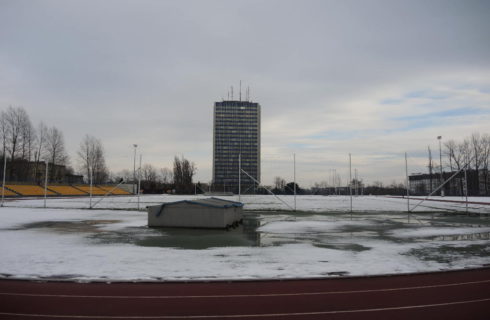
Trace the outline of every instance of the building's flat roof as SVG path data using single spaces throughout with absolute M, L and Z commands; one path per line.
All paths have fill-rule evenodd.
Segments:
M 167 203 L 162 204 L 163 206 L 167 206 L 179 204 L 186 203 L 190 205 L 199 205 L 207 207 L 222 208 L 239 207 L 243 207 L 244 205 L 243 203 L 212 197 L 210 198 L 195 200 L 185 200 Z
M 258 107 L 259 105 L 259 103 L 250 101 L 229 100 L 225 100 L 220 102 L 215 102 L 215 106 L 232 106 L 230 105 L 237 106 L 251 106 Z

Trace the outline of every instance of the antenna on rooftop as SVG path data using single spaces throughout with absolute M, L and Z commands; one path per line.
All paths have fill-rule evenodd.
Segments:
M 239 84 L 240 82 L 239 87 L 239 101 L 241 101 L 241 79 L 240 81 Z
M 231 100 L 233 100 L 233 86 L 231 86 Z

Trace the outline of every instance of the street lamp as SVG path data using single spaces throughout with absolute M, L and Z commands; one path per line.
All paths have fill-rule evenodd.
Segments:
M 442 136 L 438 136 L 437 139 L 439 140 L 440 162 L 440 182 L 442 186 L 443 181 L 444 177 L 443 179 L 442 159 L 442 149 L 441 144 Z M 444 197 L 444 188 L 441 188 L 441 197 Z
M 1 201 L 1 207 L 5 206 L 4 205 L 5 188 L 6 174 L 7 156 L 5 151 L 3 155 L 4 159 L 3 174 L 2 192 Z
M 133 194 L 136 194 L 136 164 L 136 160 L 137 144 L 133 144 L 134 150 L 134 160 L 133 177 Z
M 45 160 L 45 177 L 44 194 L 44 208 L 46 208 L 47 188 L 48 180 L 48 170 L 49 164 L 48 160 Z

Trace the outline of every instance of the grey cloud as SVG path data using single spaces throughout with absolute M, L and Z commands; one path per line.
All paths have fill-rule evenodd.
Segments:
M 147 159 L 168 159 L 171 155 L 189 152 L 202 163 L 200 174 L 210 179 L 212 102 L 226 97 L 230 84 L 237 88 L 240 79 L 252 87 L 252 97 L 263 105 L 263 129 L 269 136 L 263 138 L 265 149 L 280 149 L 311 134 L 327 131 L 331 127 L 364 125 L 353 116 L 355 112 L 362 117 L 362 110 L 352 106 L 359 99 L 367 99 L 370 106 L 386 90 L 385 99 L 397 98 L 396 93 L 419 89 L 415 84 L 434 85 L 457 73 L 462 83 L 476 78 L 477 87 L 488 86 L 489 55 L 490 3 L 486 1 L 223 1 L 1 1 L 0 7 L 0 107 L 5 108 L 11 104 L 24 106 L 35 122 L 41 120 L 59 126 L 66 134 L 72 156 L 84 134 L 89 132 L 108 142 L 108 162 L 118 170 L 126 165 L 122 158 L 133 143 L 147 144 Z M 373 117 L 370 124 L 383 125 L 383 119 Z M 399 109 L 396 114 L 409 112 Z

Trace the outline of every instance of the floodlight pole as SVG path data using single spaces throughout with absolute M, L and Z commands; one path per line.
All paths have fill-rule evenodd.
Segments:
M 140 154 L 140 159 L 138 173 L 138 186 L 137 184 L 138 190 L 138 212 L 140 209 L 140 199 L 141 181 L 141 174 L 142 158 L 142 154 Z
M 405 151 L 405 162 L 406 176 L 406 180 L 407 198 L 407 205 L 408 219 L 408 223 L 410 223 L 410 201 L 409 182 L 408 167 L 407 154 Z
M 359 186 L 358 181 L 358 172 L 356 167 L 354 170 L 355 175 L 354 173 L 354 177 L 355 176 L 354 180 L 355 196 L 357 197 L 359 192 L 358 191 Z
M 241 202 L 241 153 L 239 153 L 238 161 L 239 163 L 238 180 L 238 186 L 239 202 Z
M 294 210 L 295 212 L 297 208 L 296 197 L 296 160 L 295 153 L 293 153 L 293 178 L 294 182 L 293 183 L 294 201 Z
M 466 212 L 468 215 L 468 186 L 467 173 L 467 169 L 466 165 L 464 170 L 465 184 L 465 190 L 466 208 Z M 466 155 L 467 162 L 467 166 L 469 164 L 468 155 Z
M 137 144 L 133 144 L 134 150 L 134 159 L 133 176 L 133 194 L 136 194 L 136 189 L 135 191 L 136 183 L 136 158 Z
M 46 160 L 45 163 L 46 169 L 45 174 L 45 178 L 44 195 L 44 208 L 46 208 L 47 189 L 48 177 L 48 160 Z
M 350 204 L 351 220 L 352 218 L 352 184 L 352 168 L 351 155 L 349 152 L 349 182 L 350 200 Z
M 6 158 L 7 160 L 6 151 L 4 154 L 4 158 L 3 175 L 2 193 L 1 205 L 3 208 L 4 204 L 5 186 L 6 176 L 6 162 L 7 164 Z
M 438 136 L 437 139 L 439 140 L 440 162 L 440 182 L 441 184 L 444 180 L 443 176 L 442 161 L 442 151 L 441 144 L 442 136 Z M 441 197 L 444 197 L 444 190 L 445 189 L 441 188 Z
M 467 175 L 467 171 L 465 168 L 464 172 L 465 180 L 465 190 L 466 206 L 466 212 L 468 215 L 468 188 Z
M 93 166 L 90 165 L 89 168 L 89 174 L 90 172 L 89 181 L 90 185 L 89 190 L 90 197 L 89 204 L 89 208 L 92 209 L 92 205 L 93 187 Z

